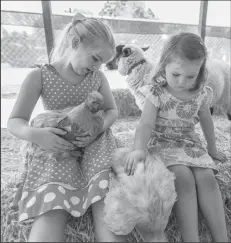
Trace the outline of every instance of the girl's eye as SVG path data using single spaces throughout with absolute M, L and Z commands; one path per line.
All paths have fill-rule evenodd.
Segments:
M 94 61 L 98 61 L 98 59 L 94 56 L 92 56 Z
M 173 73 L 173 76 L 178 77 L 179 75 L 180 74 Z
M 193 79 L 195 77 L 191 76 L 188 76 L 189 79 Z

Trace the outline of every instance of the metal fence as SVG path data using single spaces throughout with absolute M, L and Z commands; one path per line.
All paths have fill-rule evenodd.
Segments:
M 8 11 L 1 11 L 1 64 L 13 67 L 23 67 L 25 68 L 37 63 L 44 63 L 48 62 L 48 58 L 46 45 L 45 34 L 41 14 L 23 13 Z M 178 24 L 174 24 L 174 28 L 171 27 L 171 31 L 168 31 L 168 27 L 172 24 L 155 23 L 155 28 L 158 27 L 159 31 L 150 31 L 154 33 L 145 33 L 145 31 L 141 31 L 141 33 L 133 28 L 129 29 L 132 25 L 127 25 L 126 29 L 121 29 L 122 24 L 121 24 L 119 19 L 115 20 L 110 20 L 109 24 L 113 25 L 114 35 L 117 43 L 134 43 L 143 46 L 151 46 L 147 52 L 147 55 L 152 59 L 158 59 L 164 41 L 168 35 L 181 30 L 190 30 L 193 32 L 197 32 L 195 26 Z M 210 35 L 205 37 L 205 43 L 208 49 L 210 57 L 222 60 L 230 64 L 230 33 L 224 33 L 219 29 L 218 34 L 214 37 Z M 60 30 L 67 22 L 67 16 L 52 16 L 52 22 L 54 29 L 54 37 L 58 34 Z M 150 23 L 143 21 L 143 26 Z M 133 31 L 136 33 L 131 33 Z

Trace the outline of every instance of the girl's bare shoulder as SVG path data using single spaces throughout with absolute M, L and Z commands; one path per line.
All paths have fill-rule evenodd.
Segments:
M 22 84 L 22 88 L 30 88 L 30 89 L 32 88 L 38 90 L 36 91 L 41 91 L 42 87 L 41 69 L 42 68 L 33 68 L 28 74 L 26 78 L 24 80 Z

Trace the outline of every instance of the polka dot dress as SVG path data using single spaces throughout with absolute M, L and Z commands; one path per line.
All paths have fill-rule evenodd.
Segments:
M 109 175 L 111 170 L 111 155 L 116 147 L 116 143 L 110 129 L 108 129 L 94 141 L 90 145 L 85 148 L 83 158 L 79 161 L 72 157 L 68 158 L 56 158 L 58 159 L 46 158 L 45 156 L 30 158 L 26 161 L 27 169 L 24 173 L 24 177 L 23 188 L 18 201 L 19 211 L 19 221 L 23 221 L 38 216 L 51 210 L 60 209 L 67 210 L 73 217 L 78 217 L 84 214 L 90 205 L 105 197 L 108 190 Z M 67 81 L 63 80 L 53 66 L 47 64 L 41 67 L 43 85 L 43 89 L 41 97 L 44 106 L 46 110 L 62 109 L 71 106 L 76 106 L 82 103 L 87 97 L 88 93 L 99 89 L 101 81 L 99 70 L 88 74 L 81 84 L 75 86 Z

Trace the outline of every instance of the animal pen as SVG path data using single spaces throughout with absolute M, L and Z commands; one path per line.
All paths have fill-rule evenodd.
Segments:
M 71 21 L 72 16 L 52 14 L 51 1 L 41 1 L 42 7 L 42 13 L 37 13 L 1 10 L 1 67 L 9 69 L 27 69 L 36 64 L 49 63 L 49 58 L 55 37 L 65 25 Z M 169 35 L 183 31 L 187 31 L 199 34 L 205 42 L 210 58 L 222 60 L 230 65 L 230 42 L 231 36 L 229 27 L 213 26 L 206 25 L 208 5 L 208 1 L 200 1 L 200 10 L 198 25 L 175 23 L 169 23 L 157 21 L 138 19 L 128 19 L 104 17 L 98 17 L 111 26 L 116 40 L 116 44 L 123 44 L 132 43 L 141 46 L 150 46 L 146 54 L 152 59 L 158 59 L 164 41 Z M 1 217 L 2 221 L 1 232 L 1 239 L 3 242 L 12 241 L 26 242 L 31 225 L 31 222 L 18 224 L 17 214 L 8 209 L 17 180 L 19 171 L 18 158 L 21 142 L 17 139 L 10 143 L 3 140 L 6 138 L 13 138 L 6 134 L 6 130 L 2 130 L 2 172 L 5 168 L 4 162 L 7 166 L 7 172 L 3 172 L 1 191 L 2 207 Z M 131 141 L 130 131 L 135 129 L 137 116 L 140 115 L 140 111 L 134 105 L 134 100 L 129 94 L 128 90 L 117 87 L 113 92 L 121 118 L 112 129 L 116 136 L 122 146 L 129 144 Z M 66 241 L 73 242 L 94 241 L 94 232 L 90 208 L 87 214 L 77 219 L 70 216 L 66 231 Z M 219 166 L 220 172 L 217 177 L 225 207 L 226 218 L 229 240 L 231 239 L 231 156 L 229 154 L 229 164 Z M 218 117 L 215 123 L 215 130 L 218 135 L 219 148 L 223 150 L 230 150 L 230 125 L 226 119 Z M 166 234 L 169 241 L 174 242 L 181 241 L 180 234 L 176 222 L 175 216 L 172 213 L 166 230 Z M 2 85 L 2 92 L 1 96 L 2 100 L 11 96 L 15 98 L 19 90 L 19 85 L 11 85 L 4 81 Z M 207 242 L 212 240 L 203 217 L 199 213 L 199 226 L 200 238 L 202 242 Z M 141 240 L 138 231 L 134 230 L 128 237 L 129 242 L 137 242 Z M 9 165 L 9 158 L 18 166 Z M 9 177 L 13 178 L 9 184 L 6 179 Z M 106 76 L 111 74 L 107 70 Z M 12 167 L 14 171 L 12 176 Z
M 41 1 L 42 5 L 43 13 L 36 13 L 9 11 L 1 10 L 1 25 L 2 29 L 1 50 L 1 63 L 7 63 L 13 67 L 29 67 L 34 64 L 44 63 L 49 61 L 48 55 L 50 54 L 52 47 L 54 38 L 65 25 L 71 20 L 72 16 L 62 15 L 56 15 L 52 14 L 50 1 Z M 188 31 L 200 34 L 208 49 L 211 58 L 221 59 L 230 64 L 230 27 L 206 26 L 206 21 L 208 1 L 201 1 L 200 14 L 198 25 L 186 24 L 166 23 L 157 21 L 138 19 L 126 19 L 103 17 L 101 19 L 110 25 L 115 35 L 116 44 L 133 43 L 141 46 L 148 45 L 150 47 L 147 53 L 154 59 L 159 57 L 161 47 L 165 38 L 169 35 L 182 31 Z M 32 33 L 28 34 L 24 31 L 19 31 L 23 27 Z

